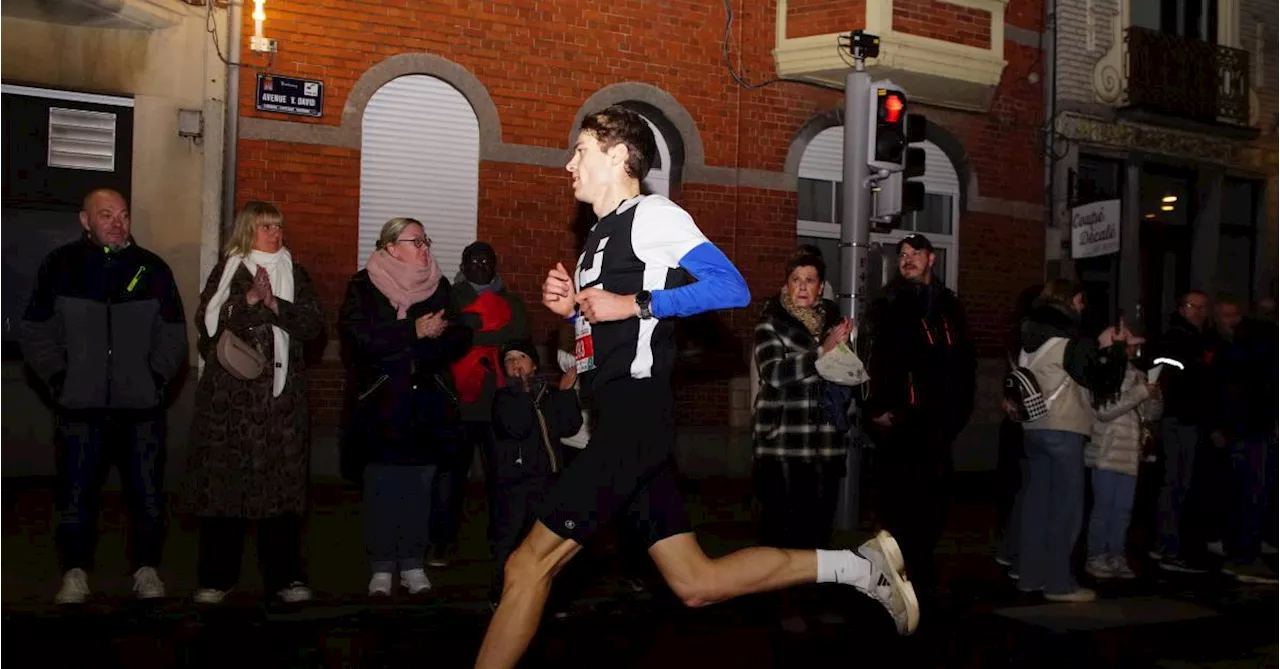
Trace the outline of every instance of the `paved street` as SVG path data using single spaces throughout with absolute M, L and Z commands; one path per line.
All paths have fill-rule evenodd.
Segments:
M 636 594 L 618 578 L 617 564 L 607 553 L 584 565 L 589 586 L 577 590 L 564 618 L 549 617 L 525 665 L 568 667 L 735 667 L 871 666 L 886 661 L 902 667 L 1194 667 L 1276 667 L 1277 589 L 1241 586 L 1218 575 L 1175 579 L 1153 574 L 1126 585 L 1102 588 L 1105 599 L 1088 605 L 1052 605 L 1020 596 L 992 561 L 991 509 L 982 477 L 965 477 L 939 559 L 947 586 L 916 636 L 901 641 L 875 603 L 837 588 L 808 588 L 791 597 L 791 613 L 780 614 L 778 596 L 759 596 L 695 611 L 681 609 L 660 583 Z M 490 570 L 483 538 L 483 493 L 474 485 L 459 559 L 451 568 L 429 572 L 436 587 L 427 598 L 376 603 L 362 595 L 367 577 L 361 540 L 358 493 L 333 484 L 318 484 L 305 544 L 316 601 L 304 606 L 262 605 L 253 551 L 246 552 L 242 586 L 224 607 L 200 609 L 191 604 L 196 550 L 194 528 L 181 517 L 173 522 L 163 572 L 172 597 L 152 606 L 130 600 L 118 494 L 109 494 L 93 587 L 98 594 L 82 611 L 59 609 L 50 602 L 58 580 L 50 528 L 52 509 L 47 488 L 11 479 L 4 486 L 3 602 L 6 660 L 35 652 L 44 666 L 198 667 L 469 666 L 489 613 L 483 598 Z M 748 481 L 703 479 L 687 482 L 691 510 L 709 554 L 720 554 L 751 541 Z M 865 532 L 838 537 L 841 544 L 854 545 Z

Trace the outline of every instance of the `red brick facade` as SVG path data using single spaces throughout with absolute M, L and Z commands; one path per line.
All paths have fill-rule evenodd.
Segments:
M 725 69 L 721 49 L 726 17 L 720 2 L 686 0 L 666 3 L 520 0 L 447 4 L 417 0 L 272 0 L 264 31 L 280 45 L 271 72 L 325 81 L 324 117 L 314 120 L 255 111 L 252 76 L 242 77 L 241 116 L 338 126 L 354 84 L 371 67 L 399 53 L 431 53 L 454 62 L 479 79 L 496 107 L 505 144 L 565 149 L 574 117 L 588 98 L 611 83 L 643 82 L 671 94 L 696 125 L 706 167 L 781 172 L 795 136 L 805 122 L 842 104 L 840 93 L 786 83 L 751 91 L 738 86 Z M 270 199 L 284 210 L 289 247 L 317 281 L 327 316 L 333 321 L 347 279 L 354 272 L 359 202 L 359 149 L 243 138 L 238 142 L 237 200 Z M 537 290 L 548 265 L 576 256 L 571 226 L 576 210 L 563 168 L 481 159 L 478 236 L 496 245 L 506 282 L 531 305 L 535 337 L 546 342 L 557 322 L 537 305 Z M 1032 68 L 1041 69 L 1034 49 L 1006 42 L 1005 57 L 1009 62 L 991 113 L 983 115 L 924 109 L 932 121 L 953 134 L 964 148 L 982 197 L 1033 205 L 1042 203 L 1042 165 L 1036 128 L 1042 121 L 1042 89 L 1025 81 Z M 793 191 L 720 185 L 686 177 L 672 194 L 741 268 L 758 302 L 777 290 L 783 258 L 795 244 L 796 195 Z M 973 211 L 961 215 L 959 283 L 984 354 L 997 355 L 1003 322 L 1019 289 L 1042 276 L 1042 222 Z M 774 3 L 736 2 L 732 59 L 753 82 L 773 77 Z M 682 387 L 681 414 L 686 423 L 725 424 L 728 414 L 727 371 L 701 375 L 694 369 Z M 339 407 L 341 372 L 324 367 L 313 375 L 317 424 L 334 423 Z M 945 2 L 904 3 L 915 13 L 941 8 L 932 22 L 990 38 L 984 27 L 955 18 L 971 10 Z M 737 339 L 721 344 L 745 357 L 755 307 L 718 317 Z M 1008 9 L 1024 28 L 1039 29 L 1040 0 L 1013 0 Z M 243 62 L 258 65 L 266 60 L 246 47 L 253 26 L 246 16 Z M 842 19 L 828 32 L 849 29 Z
M 900 32 L 983 48 L 989 48 L 991 39 L 990 28 L 991 15 L 985 11 L 938 0 L 895 0 L 892 13 L 893 29 Z
M 865 26 L 866 0 L 788 0 L 786 31 L 788 38 L 793 38 L 851 31 Z

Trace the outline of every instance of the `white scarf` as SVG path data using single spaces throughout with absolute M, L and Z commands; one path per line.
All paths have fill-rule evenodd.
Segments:
M 292 258 L 287 248 L 282 247 L 278 252 L 270 253 L 254 250 L 247 256 L 228 256 L 217 290 L 206 307 L 205 318 L 206 331 L 212 339 L 218 331 L 220 313 L 230 293 L 230 283 L 239 266 L 243 264 L 251 276 L 256 275 L 258 267 L 264 267 L 268 273 L 274 296 L 290 302 L 294 300 L 295 292 Z M 277 326 L 272 326 L 274 343 L 273 396 L 278 397 L 282 392 L 287 378 L 289 359 L 289 334 Z

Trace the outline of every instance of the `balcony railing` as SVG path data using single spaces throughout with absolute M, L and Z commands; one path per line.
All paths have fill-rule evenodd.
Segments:
M 1249 119 L 1249 52 L 1239 49 L 1226 47 L 1199 40 L 1167 34 L 1134 25 L 1126 30 L 1127 54 L 1127 106 L 1170 116 L 1204 122 L 1247 126 Z

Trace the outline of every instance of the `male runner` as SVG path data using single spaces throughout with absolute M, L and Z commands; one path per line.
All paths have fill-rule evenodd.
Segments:
M 918 622 L 919 609 L 897 543 L 884 531 L 855 551 L 798 550 L 752 547 L 713 560 L 704 554 L 693 533 L 675 480 L 670 457 L 675 440 L 674 401 L 670 383 L 674 360 L 673 319 L 714 310 L 747 306 L 750 296 L 743 277 L 721 251 L 706 239 L 687 212 L 662 196 L 640 196 L 640 184 L 657 154 L 655 140 L 643 117 L 623 107 L 614 106 L 584 118 L 567 170 L 572 174 L 575 199 L 592 205 L 599 220 L 590 231 L 574 277 L 559 263 L 543 284 L 543 304 L 565 319 L 577 315 L 577 363 L 584 391 L 592 394 L 597 420 L 590 444 L 560 476 L 532 530 L 505 565 L 505 587 L 475 665 L 485 669 L 514 667 L 536 632 L 554 575 L 617 513 L 623 513 L 631 529 L 645 536 L 652 559 L 675 594 L 688 606 L 703 606 L 749 593 L 776 590 L 803 583 L 824 582 L 847 584 L 880 601 L 892 616 L 900 633 L 909 635 Z M 793 364 L 813 366 L 817 354 L 798 356 Z M 697 281 L 681 287 L 682 269 Z

